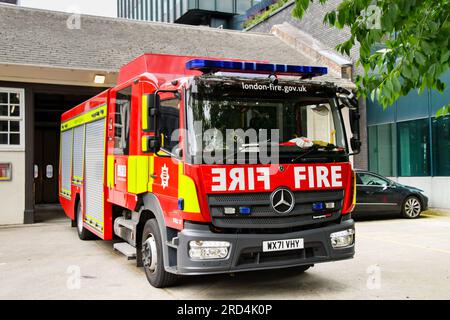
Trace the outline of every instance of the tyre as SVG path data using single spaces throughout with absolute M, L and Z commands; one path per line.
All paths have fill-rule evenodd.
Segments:
M 96 238 L 96 237 L 93 233 L 86 229 L 83 225 L 83 215 L 81 209 L 81 204 L 82 203 L 78 202 L 76 214 L 76 226 L 78 235 L 81 240 L 91 240 Z
M 144 226 L 142 237 L 142 249 L 141 253 L 142 259 L 142 264 L 147 278 L 149 282 L 153 287 L 160 288 L 168 287 L 174 285 L 178 279 L 177 275 L 167 272 L 164 267 L 163 254 L 162 239 L 158 224 L 156 219 L 149 219 Z
M 413 196 L 408 196 L 410 197 L 407 197 L 403 204 L 402 211 L 402 217 L 410 219 L 414 219 L 419 217 L 422 210 L 422 206 L 420 201 L 417 197 Z

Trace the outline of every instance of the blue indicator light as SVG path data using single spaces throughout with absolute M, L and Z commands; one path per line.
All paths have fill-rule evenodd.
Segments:
M 204 72 L 219 71 L 223 71 L 247 73 L 277 74 L 281 75 L 302 76 L 319 76 L 327 74 L 327 67 L 304 66 L 277 64 L 273 64 L 253 62 L 234 61 L 222 60 L 214 60 L 194 59 L 186 62 L 186 69 L 191 70 L 198 70 Z
M 325 209 L 325 204 L 322 202 L 316 202 L 312 204 L 312 209 L 316 211 Z
M 178 209 L 180 210 L 184 210 L 184 200 L 183 198 L 179 198 L 178 201 Z
M 252 212 L 251 211 L 250 207 L 239 207 L 239 213 L 243 215 L 248 215 Z

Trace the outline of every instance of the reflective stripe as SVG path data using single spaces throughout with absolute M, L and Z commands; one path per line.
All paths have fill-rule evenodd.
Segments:
M 148 192 L 152 192 L 153 190 L 152 186 L 153 188 L 154 179 L 151 175 L 155 174 L 154 173 L 154 156 L 150 156 L 149 159 L 149 179 L 147 187 Z
M 356 203 L 356 172 L 354 172 L 353 175 L 353 194 L 352 205 L 353 207 Z
M 148 143 L 147 136 L 142 136 L 141 143 L 142 152 L 147 152 L 148 150 Z
M 107 108 L 106 104 L 101 106 L 66 121 L 61 124 L 61 132 L 63 132 L 80 125 L 87 123 L 106 117 L 107 112 Z
M 179 162 L 178 179 L 178 198 L 184 199 L 184 210 L 182 211 L 193 213 L 200 213 L 200 209 L 198 199 L 198 197 L 195 184 L 192 178 L 188 177 L 189 176 L 184 175 L 184 167 L 182 162 Z
M 148 130 L 148 97 L 147 95 L 143 95 L 142 98 L 142 129 L 144 130 Z
M 81 184 L 83 180 L 84 153 L 85 133 L 85 125 L 79 126 L 74 129 L 73 155 L 73 183 L 77 184 Z
M 129 193 L 138 194 L 142 193 L 147 192 L 148 187 L 149 173 L 149 165 L 148 156 L 128 156 L 127 177 L 127 189 Z
M 61 142 L 60 140 L 61 145 L 60 149 L 61 155 L 61 166 L 60 170 L 61 174 L 61 187 L 60 194 L 70 199 L 71 195 L 71 188 L 72 180 L 71 182 L 72 170 L 72 154 L 73 148 L 72 150 L 73 140 L 73 130 L 69 130 L 61 133 Z
M 108 155 L 107 158 L 107 171 L 108 169 L 107 176 L 107 187 L 109 188 L 113 188 L 115 184 L 115 173 L 114 160 L 114 156 L 112 155 Z

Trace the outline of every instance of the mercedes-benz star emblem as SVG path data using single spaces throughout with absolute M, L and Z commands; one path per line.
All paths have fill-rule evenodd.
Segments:
M 295 199 L 293 193 L 289 190 L 285 188 L 279 188 L 272 192 L 270 200 L 271 200 L 271 205 L 274 210 L 278 213 L 289 213 L 294 207 L 295 203 Z

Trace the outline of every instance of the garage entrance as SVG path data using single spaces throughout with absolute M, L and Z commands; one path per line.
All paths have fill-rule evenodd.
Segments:
M 64 94 L 44 93 L 36 93 L 34 96 L 35 118 L 34 129 L 34 193 L 35 215 L 35 222 L 47 221 L 63 217 L 64 214 L 59 204 L 58 191 L 59 158 L 60 140 L 60 118 L 63 113 L 93 96 L 93 95 Z

